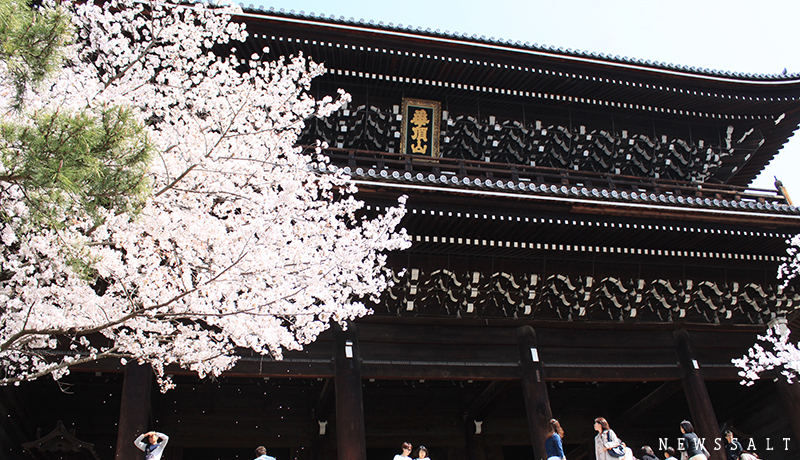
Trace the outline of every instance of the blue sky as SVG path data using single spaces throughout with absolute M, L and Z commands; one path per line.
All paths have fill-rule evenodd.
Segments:
M 800 73 L 800 0 L 674 0 L 666 1 L 644 0 L 531 0 L 527 1 L 423 0 L 375 1 L 266 0 L 242 4 L 289 11 L 341 16 L 350 19 L 419 26 L 436 30 L 473 34 L 580 50 L 704 68 L 761 74 Z M 774 176 L 778 176 L 793 196 L 796 205 L 800 204 L 800 135 L 795 135 L 751 186 L 773 189 Z

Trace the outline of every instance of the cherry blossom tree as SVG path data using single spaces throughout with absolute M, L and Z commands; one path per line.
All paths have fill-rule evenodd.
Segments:
M 235 45 L 248 37 L 245 26 L 231 20 L 240 10 L 236 6 L 115 0 L 98 5 L 88 2 L 71 6 L 75 40 L 63 50 L 64 64 L 42 85 L 23 88 L 25 105 L 14 111 L 15 88 L 4 84 L 0 97 L 8 122 L 23 127 L 45 115 L 95 114 L 95 120 L 113 109 L 146 134 L 146 141 L 135 134 L 120 142 L 130 151 L 146 145 L 153 158 L 140 176 L 148 179 L 150 192 L 141 204 L 96 202 L 90 210 L 83 200 L 35 201 L 55 218 L 44 223 L 30 218 L 36 212 L 23 184 L 9 179 L 13 175 L 6 163 L 0 164 L 0 198 L 4 212 L 0 218 L 0 355 L 2 385 L 51 374 L 58 379 L 74 365 L 105 358 L 133 359 L 151 364 L 164 391 L 172 386 L 164 367 L 177 364 L 202 376 L 219 374 L 235 365 L 238 348 L 281 358 L 283 350 L 299 350 L 329 327 L 332 320 L 341 323 L 371 313 L 359 299 L 376 298 L 392 279 L 384 269 L 387 251 L 406 248 L 410 243 L 405 231 L 396 229 L 404 213 L 404 199 L 381 215 L 367 219 L 349 178 L 325 160 L 322 143 L 309 152 L 294 145 L 308 117 L 326 117 L 351 99 L 345 92 L 317 100 L 308 93 L 312 79 L 324 73 L 324 67 L 299 54 L 266 63 L 259 54 L 237 59 Z M 3 149 L 12 153 L 18 145 L 4 140 Z M 0 65 L 0 75 L 6 76 L 10 67 Z
M 797 345 L 789 340 L 790 331 L 783 322 L 778 322 L 769 326 L 765 334 L 757 337 L 763 343 L 755 343 L 744 357 L 732 360 L 733 364 L 742 369 L 739 374 L 743 379 L 741 383 L 747 386 L 753 385 L 763 372 L 778 369 L 790 384 L 800 375 L 800 350 Z
M 760 377 L 763 372 L 777 369 L 790 384 L 800 376 L 800 348 L 797 344 L 790 341 L 790 331 L 784 317 L 779 317 L 769 324 L 765 335 L 758 335 L 758 341 L 748 351 L 746 355 L 731 361 L 734 365 L 740 368 L 739 374 L 743 379 L 741 383 L 747 386 L 753 385 Z M 800 235 L 796 235 L 788 241 L 787 252 L 788 256 L 785 262 L 779 266 L 777 278 L 783 281 L 784 288 L 797 277 L 800 272 Z
M 788 246 L 787 249 L 788 258 L 784 263 L 779 266 L 778 273 L 778 279 L 782 279 L 784 287 L 800 274 L 800 235 L 795 235 L 794 237 L 787 241 Z

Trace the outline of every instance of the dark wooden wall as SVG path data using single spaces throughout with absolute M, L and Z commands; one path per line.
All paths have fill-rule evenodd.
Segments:
M 12 386 L 6 387 L 0 387 L 0 458 L 5 459 L 21 458 L 23 456 L 22 443 L 33 439 L 37 432 L 34 416 L 30 411 L 26 409 L 30 396 L 29 388 L 25 385 L 17 387 Z M 50 429 L 55 428 L 54 424 Z
M 165 394 L 155 393 L 151 427 L 169 434 L 171 439 L 163 460 L 251 459 L 254 446 L 265 445 L 278 460 L 336 458 L 336 414 L 330 418 L 325 436 L 321 436 L 312 412 L 325 383 L 316 379 L 275 379 L 223 378 L 216 382 L 183 377 L 177 379 L 178 387 Z M 492 383 L 472 380 L 366 380 L 362 381 L 368 458 L 390 458 L 402 441 L 426 445 L 436 460 L 466 458 L 469 432 L 464 416 Z M 547 381 L 553 415 L 561 420 L 567 435 L 564 441 L 568 459 L 592 459 L 592 419 L 604 415 L 622 438 L 632 446 L 657 445 L 662 437 L 673 447 L 679 434 L 678 423 L 688 417 L 689 409 L 680 384 L 670 389 L 661 400 L 644 411 L 637 411 L 635 406 L 668 383 L 661 381 L 614 382 L 571 382 Z M 12 447 L 19 446 L 18 435 L 31 441 L 37 427 L 48 433 L 59 419 L 80 438 L 94 443 L 101 459 L 112 459 L 119 408 L 104 392 L 121 387 L 116 379 L 87 373 L 75 373 L 66 379 L 75 385 L 70 393 L 62 393 L 49 382 L 29 383 L 28 399 L 14 404 L 24 406 L 34 432 L 26 434 L 4 425 L 4 435 Z M 800 451 L 788 427 L 782 404 L 775 396 L 775 385 L 767 380 L 749 389 L 730 381 L 708 381 L 708 388 L 720 424 L 734 428 L 743 439 L 753 437 L 762 457 L 772 460 L 795 459 Z M 482 434 L 478 436 L 485 458 L 511 459 L 531 446 L 520 382 L 512 379 L 498 393 L 482 416 Z M 765 440 L 768 436 L 775 450 L 767 453 Z M 793 438 L 785 452 L 781 439 L 785 437 Z M 16 459 L 22 457 L 12 454 L 0 458 Z
M 531 440 L 523 395 L 516 330 L 520 322 L 369 317 L 358 323 L 358 344 L 361 360 L 364 423 L 368 458 L 391 458 L 402 441 L 427 445 L 432 458 L 439 460 L 463 458 L 480 450 L 482 460 L 530 458 Z M 280 460 L 336 459 L 337 455 L 337 420 L 332 398 L 334 341 L 328 332 L 304 352 L 288 353 L 281 363 L 249 356 L 223 378 L 202 381 L 193 376 L 176 372 L 177 388 L 164 394 L 152 389 L 150 426 L 171 436 L 164 460 L 252 458 L 253 447 L 264 445 Z M 662 437 L 674 445 L 680 421 L 690 417 L 673 333 L 679 325 L 600 325 L 533 322 L 551 409 L 567 431 L 565 441 L 569 459 L 592 459 L 592 420 L 599 415 L 608 418 L 617 432 L 632 446 L 657 445 Z M 81 439 L 95 444 L 101 459 L 114 457 L 123 375 L 113 366 L 103 369 L 101 364 L 90 370 L 66 376 L 61 387 L 48 378 L 2 390 L 2 407 L 14 422 L 3 421 L 1 436 L 9 450 L 52 430 L 59 419 Z M 757 448 L 769 436 L 775 449 L 767 455 L 770 460 L 795 458 L 798 451 L 795 439 L 786 453 L 778 439 L 793 437 L 784 408 L 771 380 L 762 381 L 753 387 L 742 387 L 728 359 L 752 343 L 754 331 L 747 327 L 687 326 L 718 423 L 756 440 Z M 482 421 L 482 434 L 475 435 L 474 420 Z M 327 421 L 325 435 L 320 435 L 319 420 Z

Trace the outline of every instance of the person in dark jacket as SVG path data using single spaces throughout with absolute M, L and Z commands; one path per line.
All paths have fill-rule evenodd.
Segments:
M 648 445 L 645 445 L 641 447 L 640 452 L 640 456 L 641 454 L 640 460 L 659 460 L 652 448 Z
M 680 425 L 680 429 L 683 435 L 683 442 L 681 447 L 679 444 L 679 450 L 686 452 L 688 460 L 708 460 L 708 456 L 706 454 L 702 443 L 699 437 L 694 432 L 693 425 L 688 421 L 683 421 Z
M 743 450 L 743 447 L 739 441 L 735 439 L 733 434 L 731 430 L 725 430 L 723 434 L 726 443 L 724 448 L 725 450 L 727 460 L 739 460 L 741 454 Z

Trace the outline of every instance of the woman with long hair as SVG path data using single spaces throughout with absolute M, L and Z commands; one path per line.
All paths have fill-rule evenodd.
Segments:
M 596 460 L 616 460 L 620 457 L 610 455 L 609 451 L 614 448 L 621 446 L 622 442 L 611 429 L 606 419 L 602 417 L 599 417 L 594 420 L 594 429 L 598 433 L 595 438 L 595 446 Z
M 556 419 L 551 419 L 549 422 L 548 433 L 545 442 L 545 449 L 548 460 L 566 460 L 565 455 L 563 451 L 562 440 L 564 436 L 564 432 L 559 423 Z

